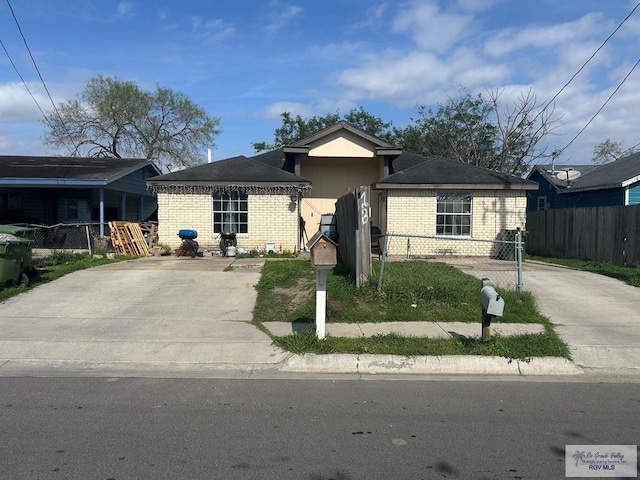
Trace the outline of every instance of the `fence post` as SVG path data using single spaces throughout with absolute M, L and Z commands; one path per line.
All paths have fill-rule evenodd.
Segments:
M 384 245 L 381 258 L 381 264 L 378 282 L 378 292 L 381 292 L 382 286 L 384 271 L 387 255 L 389 239 L 392 234 L 386 233 L 385 238 Z
M 516 250 L 515 254 L 517 265 L 517 291 L 520 292 L 522 291 L 523 283 L 523 253 L 522 230 L 518 226 L 515 238 L 516 242 L 515 246 Z
M 85 229 L 86 233 L 87 242 L 89 253 L 90 258 L 92 255 L 91 243 L 90 239 L 89 226 L 87 225 L 85 225 Z
M 355 262 L 356 276 L 355 274 L 356 280 L 356 288 L 359 289 L 361 282 L 362 263 L 361 250 L 361 230 L 356 228 L 355 233 Z

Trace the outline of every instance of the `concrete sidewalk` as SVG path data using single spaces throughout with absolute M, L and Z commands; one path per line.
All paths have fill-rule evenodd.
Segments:
M 584 301 L 575 295 L 553 298 L 564 298 L 563 307 L 541 301 L 544 312 L 555 322 L 577 358 L 579 367 L 561 358 L 536 358 L 529 362 L 513 361 L 499 357 L 455 356 L 409 358 L 385 355 L 294 355 L 274 347 L 270 337 L 251 323 L 256 294 L 254 286 L 259 279 L 262 260 L 212 257 L 150 257 L 77 272 L 29 291 L 0 304 L 0 376 L 23 375 L 196 376 L 250 376 L 257 373 L 285 374 L 289 373 L 366 374 L 388 373 L 447 374 L 573 375 L 591 369 L 592 364 L 581 356 L 585 326 L 572 330 L 571 326 L 583 320 L 584 314 L 572 303 Z M 386 324 L 327 324 L 328 334 L 338 336 L 365 336 L 392 332 L 423 336 L 480 336 L 480 324 L 407 322 Z M 574 282 L 573 272 L 544 267 L 537 278 L 528 272 L 524 282 L 529 281 L 534 293 L 549 296 L 549 289 L 561 290 L 559 284 Z M 492 330 L 504 335 L 540 332 L 541 325 L 493 323 Z M 615 355 L 613 360 L 597 372 L 637 374 L 631 362 Z M 274 335 L 287 335 L 300 325 L 273 322 L 264 325 Z M 608 337 L 607 344 L 620 346 L 637 338 L 626 336 L 621 329 L 614 329 Z M 591 284 L 597 291 L 600 276 L 580 278 L 578 285 L 584 290 Z M 602 297 L 588 291 L 584 293 L 595 301 L 586 310 L 600 312 Z M 628 319 L 625 327 L 634 332 L 638 322 Z M 636 355 L 638 343 L 622 352 Z M 618 281 L 609 293 L 615 302 Z M 233 262 L 233 271 L 223 271 Z M 627 308 L 637 308 L 632 301 Z

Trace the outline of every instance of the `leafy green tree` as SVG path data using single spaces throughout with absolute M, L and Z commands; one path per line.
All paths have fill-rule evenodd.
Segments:
M 611 162 L 623 157 L 636 153 L 638 150 L 637 145 L 629 149 L 624 149 L 623 141 L 614 141 L 609 138 L 599 143 L 594 147 L 593 152 L 592 161 L 597 164 L 603 164 Z
M 120 158 L 148 158 L 169 169 L 179 166 L 189 166 L 204 162 L 203 149 L 215 147 L 215 138 L 220 132 L 218 118 L 212 117 L 183 94 L 157 85 L 155 92 L 144 92 L 135 82 L 99 75 L 88 80 L 77 100 L 72 100 L 58 104 L 57 112 L 50 112 L 44 124 L 48 129 L 44 136 L 44 142 L 50 146 L 70 148 L 73 156 L 86 156 Z
M 539 104 L 531 91 L 522 95 L 510 106 L 503 108 L 500 101 L 500 91 L 490 91 L 485 95 L 479 94 L 474 96 L 464 91 L 458 98 L 450 98 L 445 104 L 440 104 L 435 112 L 423 106 L 418 106 L 418 118 L 404 128 L 394 129 L 395 142 L 406 150 L 427 156 L 437 155 L 497 171 L 510 174 L 520 175 L 526 172 L 533 161 L 539 158 L 550 156 L 541 141 L 554 130 L 553 110 Z
M 341 118 L 339 112 L 329 113 L 324 116 L 313 116 L 305 119 L 299 115 L 293 116 L 288 112 L 284 112 L 279 116 L 283 119 L 281 126 L 276 129 L 273 142 L 255 142 L 251 144 L 256 152 L 279 148 L 283 146 L 290 145 L 319 131 L 338 123 L 341 119 L 358 128 L 372 135 L 385 140 L 392 139 L 391 122 L 385 122 L 359 107 L 351 110 Z

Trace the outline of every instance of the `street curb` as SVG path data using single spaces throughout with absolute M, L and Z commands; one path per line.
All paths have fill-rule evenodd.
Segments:
M 308 354 L 300 355 L 291 354 L 283 356 L 282 361 L 271 363 L 251 363 L 243 364 L 167 361 L 131 362 L 125 361 L 103 362 L 92 362 L 75 360 L 7 359 L 0 362 L 0 377 L 20 375 L 53 376 L 186 376 L 235 375 L 248 376 L 259 373 L 334 374 L 348 374 L 443 375 L 514 375 L 518 376 L 553 375 L 575 375 L 586 373 L 570 361 L 559 357 L 534 358 L 529 361 L 513 360 L 502 357 L 495 357 L 463 355 L 439 356 L 420 356 L 410 357 L 394 355 Z
M 283 361 L 278 371 L 293 373 L 346 373 L 379 374 L 487 374 L 510 375 L 574 375 L 584 373 L 581 369 L 567 359 L 559 357 L 549 357 L 533 358 L 529 361 L 496 357 L 459 355 L 441 356 L 420 356 L 410 357 L 394 355 L 377 355 L 367 354 L 359 355 L 337 354 L 325 355 L 305 354 L 290 356 Z

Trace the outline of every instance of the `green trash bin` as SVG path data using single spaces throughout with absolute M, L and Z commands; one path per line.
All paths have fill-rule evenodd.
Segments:
M 29 278 L 28 274 L 31 269 L 31 265 L 25 268 L 26 262 L 31 260 L 31 247 L 33 240 L 21 237 L 8 233 L 0 233 L 0 288 L 8 284 L 15 283 L 25 286 L 29 284 Z
M 38 228 L 15 225 L 7 224 L 2 224 L 0 227 L 0 234 L 9 234 L 29 240 L 33 243 L 36 233 L 39 229 Z M 23 265 L 24 272 L 31 273 L 33 269 L 32 250 L 30 245 L 26 254 Z

